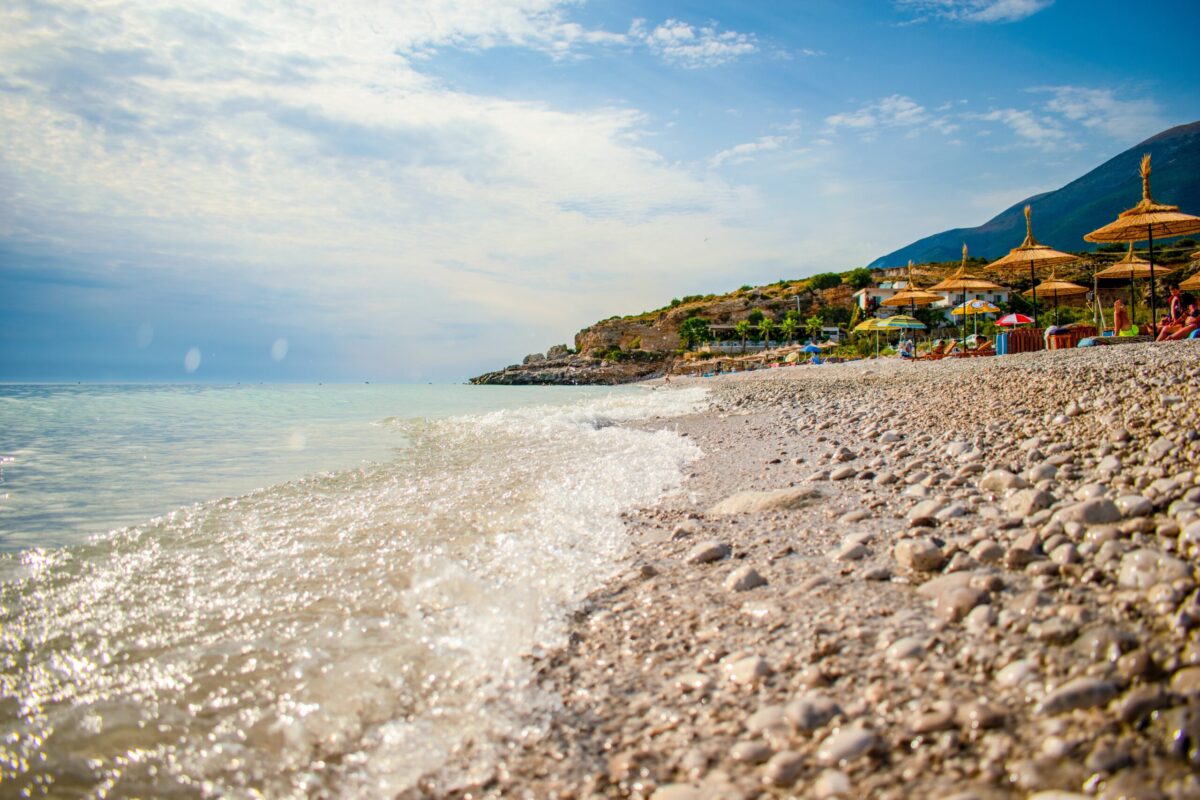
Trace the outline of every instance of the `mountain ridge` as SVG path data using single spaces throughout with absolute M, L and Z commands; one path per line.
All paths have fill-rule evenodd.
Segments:
M 1200 120 L 1169 128 L 1124 151 L 1059 189 L 1035 195 L 1011 206 L 979 226 L 946 230 L 923 238 L 876 259 L 867 266 L 873 269 L 902 266 L 910 259 L 917 263 L 952 260 L 957 257 L 964 241 L 972 254 L 990 259 L 999 258 L 1021 243 L 1025 234 L 1023 208 L 1027 203 L 1033 207 L 1034 234 L 1038 241 L 1053 248 L 1070 252 L 1095 249 L 1096 245 L 1083 241 L 1083 235 L 1113 220 L 1122 211 L 1133 206 L 1140 198 L 1139 162 L 1143 153 L 1151 153 L 1153 166 L 1152 190 L 1157 199 L 1195 213 L 1200 204 Z

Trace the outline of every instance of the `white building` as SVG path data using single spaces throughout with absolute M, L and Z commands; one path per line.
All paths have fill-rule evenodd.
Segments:
M 904 309 L 886 307 L 881 304 L 909 286 L 907 280 L 882 281 L 877 286 L 870 286 L 856 292 L 853 296 L 864 317 L 871 316 L 885 317 L 900 313 L 907 313 Z M 932 290 L 925 287 L 919 287 L 943 296 L 943 300 L 933 304 L 931 308 L 944 309 L 947 320 L 957 321 L 950 312 L 954 307 L 963 302 L 963 293 L 944 290 Z M 1011 292 L 1006 286 L 995 290 L 967 291 L 966 300 L 978 299 L 997 305 L 1008 302 Z

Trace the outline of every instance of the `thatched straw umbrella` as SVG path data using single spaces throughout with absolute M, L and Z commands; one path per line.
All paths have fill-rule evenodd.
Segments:
M 964 242 L 962 250 L 962 262 L 958 270 L 949 277 L 930 288 L 934 291 L 962 291 L 962 303 L 966 304 L 966 291 L 995 290 L 1002 290 L 1004 287 L 966 272 L 966 265 L 968 254 L 967 246 Z M 965 342 L 966 336 L 964 323 L 962 337 L 962 346 L 965 350 Z
M 1128 252 L 1124 258 L 1105 269 L 1095 273 L 1095 278 L 1124 278 L 1130 280 L 1130 319 L 1134 319 L 1135 302 L 1134 285 L 1134 279 L 1148 277 L 1154 274 L 1156 269 L 1158 275 L 1170 274 L 1174 270 L 1157 265 L 1134 255 L 1134 246 L 1131 241 Z
M 1196 291 L 1200 290 L 1200 273 L 1196 273 L 1186 279 L 1179 284 L 1180 291 Z
M 1088 293 L 1090 289 L 1081 285 L 1059 279 L 1052 273 L 1051 277 L 1041 284 L 1034 287 L 1032 292 L 1040 292 L 1045 296 L 1053 297 L 1054 303 L 1055 325 L 1058 326 L 1058 301 L 1060 297 L 1080 296 Z
M 1027 234 L 1022 244 L 1011 250 L 1009 254 L 988 265 L 988 269 L 1022 272 L 1028 267 L 1032 287 L 1036 282 L 1035 268 L 1053 267 L 1078 261 L 1080 257 L 1055 250 L 1036 241 L 1032 235 L 1031 224 L 1031 205 L 1025 205 L 1024 212 L 1026 220 Z M 1037 323 L 1037 291 L 1036 286 L 1032 293 L 1033 316 L 1035 328 Z
M 1154 202 L 1150 192 L 1151 156 L 1145 153 L 1142 160 L 1140 170 L 1142 181 L 1142 199 L 1136 206 L 1121 213 L 1117 220 L 1085 235 L 1084 240 L 1091 242 L 1133 242 L 1148 240 L 1151 289 L 1151 330 L 1157 335 L 1157 309 L 1155 295 L 1155 268 L 1153 262 L 1154 232 L 1158 232 L 1160 238 L 1178 236 L 1200 232 L 1200 217 L 1180 212 L 1179 207 Z
M 917 306 L 924 307 L 940 301 L 944 299 L 941 295 L 921 288 L 916 284 L 912 274 L 913 261 L 909 260 L 908 265 L 908 275 L 906 288 L 890 298 L 883 301 L 881 305 L 885 307 L 895 307 L 900 308 L 909 306 L 913 315 Z

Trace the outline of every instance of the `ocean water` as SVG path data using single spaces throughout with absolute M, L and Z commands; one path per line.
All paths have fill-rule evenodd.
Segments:
M 700 390 L 455 387 L 0 387 L 0 528 L 7 553 L 0 557 L 0 785 L 5 796 L 381 797 L 410 791 L 458 752 L 485 770 L 497 742 L 536 731 L 556 704 L 532 687 L 523 656 L 560 640 L 570 606 L 613 572 L 627 545 L 620 512 L 677 490 L 696 446 L 668 430 L 643 432 L 614 423 L 690 412 L 705 403 Z

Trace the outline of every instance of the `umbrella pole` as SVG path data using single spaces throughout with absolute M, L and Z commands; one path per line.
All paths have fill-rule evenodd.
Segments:
M 1033 327 L 1036 329 L 1038 325 L 1037 316 L 1036 278 L 1034 268 L 1033 262 L 1030 263 L 1032 298 L 1032 305 Z
M 1054 304 L 1055 326 L 1057 327 L 1059 324 L 1059 307 L 1058 296 L 1057 291 L 1054 296 Z
M 1135 290 L 1136 280 L 1131 274 L 1130 282 L 1130 318 L 1131 326 L 1136 328 L 1136 313 L 1135 298 L 1136 300 Z
M 1155 293 L 1155 279 L 1153 249 L 1153 236 L 1152 225 L 1148 225 L 1147 229 L 1148 235 L 1148 243 L 1150 267 L 1150 290 L 1151 312 L 1151 320 L 1152 336 L 1156 338 L 1158 333 L 1157 328 L 1156 300 Z
M 962 320 L 962 333 L 961 346 L 964 351 L 966 349 L 965 340 L 966 336 L 965 329 L 966 329 L 965 322 L 965 313 Z M 964 287 L 963 296 L 963 311 L 965 312 L 966 292 Z M 965 262 L 965 255 L 964 257 L 964 264 Z

